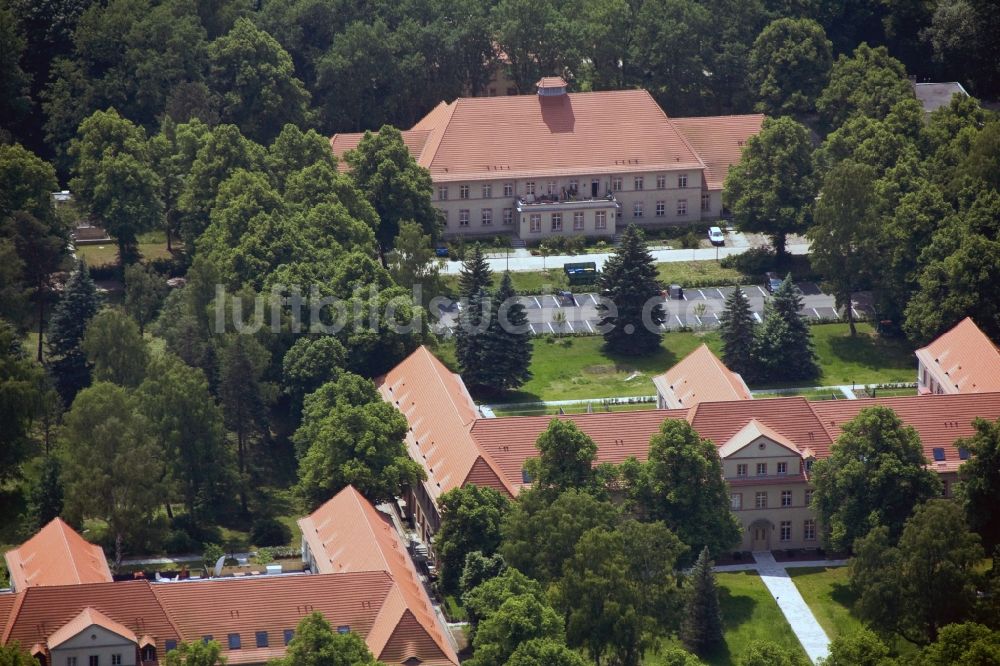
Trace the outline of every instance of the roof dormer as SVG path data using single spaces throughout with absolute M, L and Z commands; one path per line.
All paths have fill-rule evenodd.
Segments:
M 542 77 L 536 84 L 537 90 L 537 94 L 542 97 L 553 97 L 565 95 L 567 91 L 567 82 L 561 77 L 555 76 L 553 77 Z

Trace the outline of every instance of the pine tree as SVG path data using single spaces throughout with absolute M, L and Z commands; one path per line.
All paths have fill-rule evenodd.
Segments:
M 681 637 L 684 646 L 702 656 L 723 641 L 722 621 L 714 572 L 707 547 L 704 547 L 689 575 L 691 585 L 685 608 L 685 615 L 681 631 Z
M 483 289 L 471 294 L 467 299 L 466 304 L 460 313 L 455 333 L 456 345 L 456 356 L 463 380 L 469 386 L 477 389 L 490 386 L 491 376 L 489 370 L 491 360 L 487 358 L 487 335 L 489 327 L 488 318 L 491 314 L 488 303 L 488 296 Z
M 765 308 L 764 321 L 758 332 L 755 344 L 755 356 L 759 379 L 770 381 L 788 381 L 812 379 L 819 375 L 819 369 L 809 327 L 805 319 L 800 313 L 802 305 L 802 293 L 788 275 Z
M 632 355 L 648 354 L 659 348 L 662 335 L 659 327 L 666 317 L 662 304 L 656 303 L 650 310 L 644 323 L 643 311 L 650 299 L 659 298 L 661 287 L 656 278 L 657 272 L 652 258 L 645 245 L 643 233 L 634 224 L 627 227 L 616 253 L 606 261 L 599 282 L 602 300 L 612 302 L 611 306 L 601 303 L 597 309 L 603 314 L 599 325 L 605 329 L 604 336 L 606 347 L 613 352 Z
M 531 378 L 530 366 L 532 355 L 530 331 L 524 306 L 518 302 L 518 292 L 514 289 L 509 272 L 505 272 L 491 304 L 491 317 L 484 341 L 484 374 L 489 378 L 489 386 L 501 392 L 519 387 Z
M 736 286 L 732 293 L 726 299 L 724 311 L 720 317 L 719 333 L 723 343 L 723 353 L 722 360 L 731 371 L 741 374 L 745 379 L 750 380 L 754 375 L 754 363 L 753 356 L 755 323 L 748 299 L 740 287 Z
M 48 354 L 53 360 L 51 368 L 59 392 L 65 404 L 70 405 L 77 392 L 90 383 L 90 376 L 85 354 L 82 348 L 82 340 L 87 326 L 99 308 L 99 297 L 85 262 L 80 260 L 65 285 L 62 297 L 54 310 L 50 321 L 47 338 Z
M 481 246 L 477 243 L 473 248 L 471 255 L 467 254 L 459 274 L 459 297 L 470 300 L 482 291 L 489 290 L 492 284 L 492 272 L 483 254 Z

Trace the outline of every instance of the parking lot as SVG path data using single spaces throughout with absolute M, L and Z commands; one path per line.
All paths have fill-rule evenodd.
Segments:
M 596 293 L 577 293 L 563 297 L 553 294 L 522 296 L 520 300 L 525 307 L 532 334 L 561 333 L 598 333 L 599 316 L 597 309 L 599 297 Z M 711 287 L 696 289 L 686 289 L 681 299 L 662 299 L 668 319 L 660 326 L 666 331 L 683 328 L 704 329 L 718 327 L 720 314 L 724 311 L 726 297 L 733 291 L 734 287 Z M 842 313 L 837 313 L 834 296 L 823 293 L 815 283 L 803 282 L 798 285 L 803 294 L 803 315 L 812 320 L 838 320 Z M 747 295 L 753 313 L 759 322 L 763 315 L 765 301 L 769 296 L 763 286 L 747 285 L 741 287 Z M 450 312 L 441 320 L 449 327 L 454 326 L 456 316 Z M 855 313 L 858 318 L 865 318 L 865 306 L 855 303 Z

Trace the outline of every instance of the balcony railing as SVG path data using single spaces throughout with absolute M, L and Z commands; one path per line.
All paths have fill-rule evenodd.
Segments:
M 563 210 L 604 208 L 610 205 L 620 209 L 620 204 L 612 193 L 602 197 L 563 196 L 555 195 L 530 195 L 518 197 L 516 207 L 518 211 L 553 209 Z

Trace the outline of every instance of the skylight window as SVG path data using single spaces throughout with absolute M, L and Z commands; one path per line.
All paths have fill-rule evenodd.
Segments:
M 346 634 L 350 632 L 350 626 L 348 625 L 342 625 L 338 626 L 337 631 L 340 634 Z
M 960 446 L 958 450 L 959 454 L 959 458 L 962 460 L 968 460 L 970 456 L 968 449 Z
M 940 462 L 945 460 L 945 453 L 944 448 L 940 447 L 934 447 L 933 450 L 933 457 L 935 461 Z
M 230 650 L 235 650 L 241 648 L 241 641 L 240 634 L 236 633 L 229 633 L 228 636 L 228 645 Z

